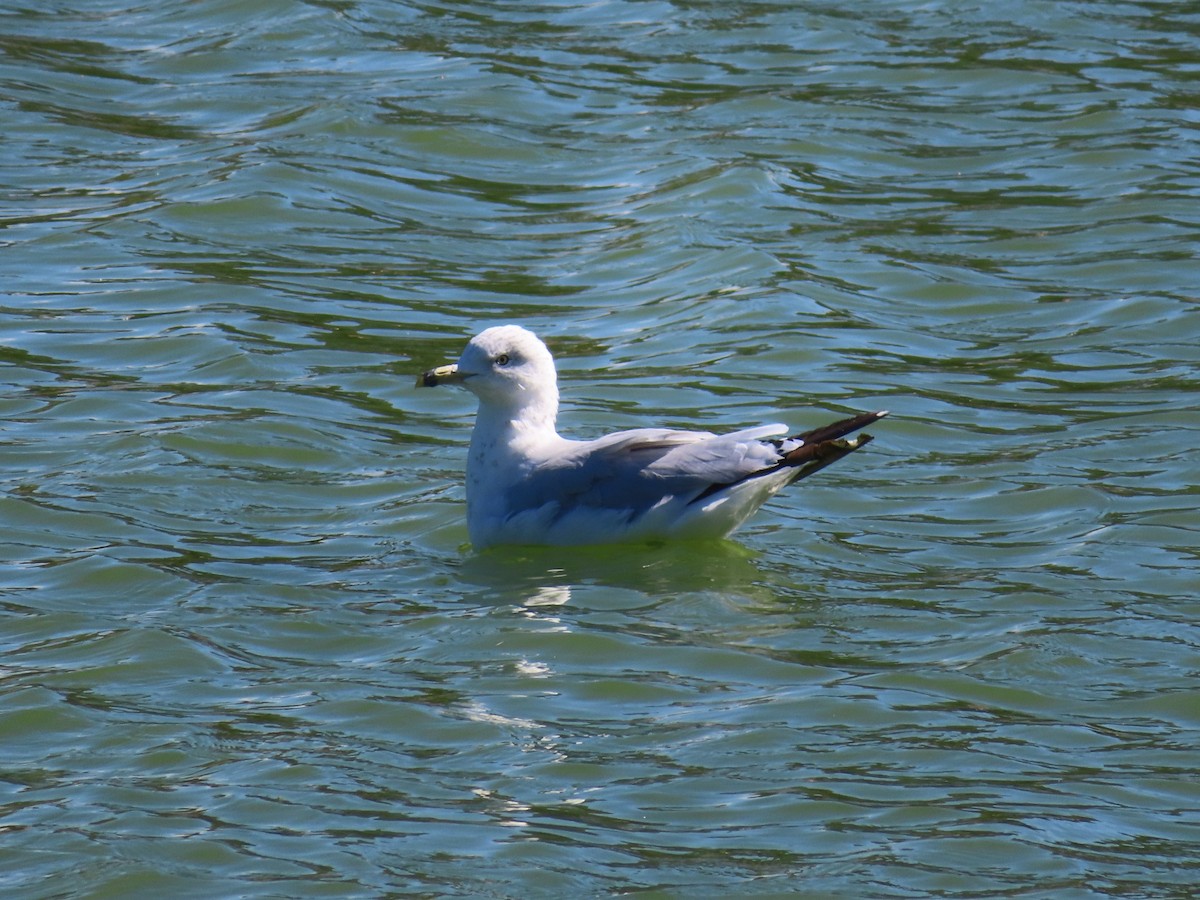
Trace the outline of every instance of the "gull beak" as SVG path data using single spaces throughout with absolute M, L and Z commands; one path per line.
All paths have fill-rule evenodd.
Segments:
M 457 364 L 448 364 L 424 372 L 417 378 L 416 387 L 431 387 L 443 384 L 454 384 L 461 383 L 465 377 L 458 369 Z

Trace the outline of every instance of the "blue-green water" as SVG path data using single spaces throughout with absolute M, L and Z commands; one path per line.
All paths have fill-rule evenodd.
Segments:
M 1200 10 L 1192 3 L 812 4 L 744 2 L 459 3 L 57 0 L 0 7 L 0 411 L 0 890 L 20 898 L 432 896 L 1191 897 L 1200 874 L 1200 577 L 1197 248 L 1200 231 Z M 466 544 L 461 477 L 473 408 L 466 395 L 412 389 L 413 373 L 455 357 L 472 332 L 511 320 L 542 333 L 560 358 L 564 430 L 579 436 L 660 423 L 717 430 L 781 420 L 803 429 L 854 410 L 892 408 L 870 447 L 771 503 L 733 543 L 473 554 Z

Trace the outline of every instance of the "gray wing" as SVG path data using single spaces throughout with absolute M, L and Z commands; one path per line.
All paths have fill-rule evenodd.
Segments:
M 643 429 L 617 433 L 595 441 L 574 443 L 563 453 L 533 466 L 523 481 L 513 487 L 507 500 L 513 514 L 557 503 L 557 519 L 582 506 L 624 513 L 630 522 L 667 498 L 679 497 L 687 502 L 714 489 L 778 467 L 783 458 L 780 442 L 762 439 L 787 432 L 783 425 L 768 425 L 720 436 L 702 432 L 682 432 L 659 429 Z

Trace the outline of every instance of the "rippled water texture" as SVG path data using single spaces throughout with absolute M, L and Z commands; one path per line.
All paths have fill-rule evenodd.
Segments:
M 0 424 L 0 892 L 22 898 L 433 896 L 1191 897 L 1200 868 L 1200 592 L 1197 423 L 1200 13 L 1192 2 L 807 4 L 745 2 L 407 3 L 378 0 L 53 0 L 0 7 L 0 277 Z M 851 411 L 892 408 L 870 447 L 771 503 L 733 543 L 472 554 L 465 540 L 462 472 L 473 407 L 465 393 L 413 390 L 412 373 L 454 358 L 472 332 L 510 320 L 542 333 L 560 358 L 564 430 L 579 436 L 656 423 L 719 430 L 781 420 L 803 429 Z

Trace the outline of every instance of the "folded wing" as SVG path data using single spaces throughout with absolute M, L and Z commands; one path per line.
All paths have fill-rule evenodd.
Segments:
M 804 478 L 866 444 L 872 438 L 865 434 L 850 442 L 843 437 L 881 418 L 885 412 L 856 416 L 788 438 L 776 438 L 787 431 L 783 425 L 765 425 L 724 435 L 655 429 L 619 432 L 591 442 L 575 442 L 556 457 L 532 468 L 527 477 L 512 487 L 506 503 L 514 515 L 553 506 L 547 520 L 550 524 L 583 509 L 605 512 L 631 524 L 653 509 L 669 503 L 691 504 L 719 499 L 717 495 L 750 481 L 779 473 L 785 477 L 773 479 L 772 492 L 785 483 Z

